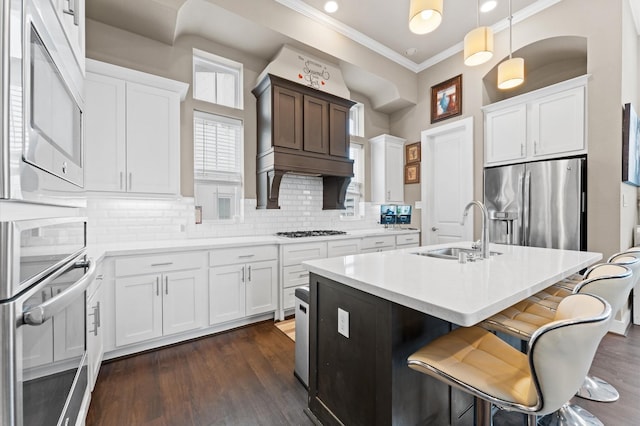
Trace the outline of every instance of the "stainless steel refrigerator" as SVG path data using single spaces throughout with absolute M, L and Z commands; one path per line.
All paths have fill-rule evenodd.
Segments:
M 580 157 L 484 168 L 484 199 L 489 215 L 489 237 L 491 242 L 539 247 L 580 250 L 586 250 L 586 158 Z

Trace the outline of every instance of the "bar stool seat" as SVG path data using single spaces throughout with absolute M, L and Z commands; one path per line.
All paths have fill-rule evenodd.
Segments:
M 475 411 L 483 415 L 475 420 L 482 425 L 491 425 L 489 404 L 494 404 L 501 408 L 526 414 L 530 425 L 535 425 L 536 415 L 544 415 L 556 411 L 571 398 L 580 385 L 589 368 L 598 345 L 608 328 L 611 308 L 604 299 L 592 295 L 578 294 L 566 297 L 559 305 L 553 320 L 535 331 L 529 340 L 527 354 L 520 352 L 490 332 L 480 327 L 459 328 L 431 342 L 408 357 L 408 367 L 468 392 L 478 398 Z

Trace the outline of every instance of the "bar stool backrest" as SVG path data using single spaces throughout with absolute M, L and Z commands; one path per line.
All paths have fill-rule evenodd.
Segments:
M 563 299 L 558 306 L 555 321 L 541 327 L 532 336 L 529 342 L 529 365 L 539 397 L 539 406 L 535 414 L 544 415 L 555 411 L 565 404 L 580 387 L 589 370 L 599 343 L 608 330 L 612 310 L 610 305 L 602 298 L 586 294 L 572 294 Z
M 613 263 L 622 265 L 628 267 L 632 272 L 634 277 L 633 280 L 633 286 L 635 286 L 640 278 L 640 249 L 635 251 L 631 250 L 614 254 L 606 261 L 609 263 Z
M 597 264 L 586 271 L 583 281 L 576 285 L 573 293 L 585 293 L 597 295 L 605 299 L 611 306 L 613 312 L 617 312 L 621 308 L 628 298 L 634 283 L 634 278 L 631 269 L 623 265 L 615 263 Z M 640 260 L 634 259 L 635 262 L 634 267 L 640 266 Z

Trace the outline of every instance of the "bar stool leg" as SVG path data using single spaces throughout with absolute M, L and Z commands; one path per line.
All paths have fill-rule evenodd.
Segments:
M 543 426 L 573 426 L 577 425 L 584 426 L 605 426 L 598 418 L 588 411 L 577 405 L 567 403 L 558 410 L 543 417 L 538 420 L 538 425 Z
M 492 426 L 492 418 L 491 403 L 487 401 L 480 398 L 475 397 L 474 405 L 475 413 L 475 426 Z
M 584 381 L 581 387 L 576 394 L 576 396 L 595 401 L 602 402 L 613 402 L 619 400 L 619 393 L 611 384 L 599 378 L 592 376 L 587 376 Z

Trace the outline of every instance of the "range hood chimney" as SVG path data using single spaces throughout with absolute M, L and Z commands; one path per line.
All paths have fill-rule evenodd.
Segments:
M 353 162 L 349 157 L 349 110 L 354 103 L 348 99 L 349 94 L 339 69 L 307 54 L 297 51 L 285 45 L 274 59 L 259 76 L 257 85 L 252 92 L 257 98 L 258 133 L 257 166 L 257 208 L 277 209 L 280 183 L 284 174 L 291 173 L 323 177 L 323 209 L 344 209 L 346 191 L 353 174 Z

